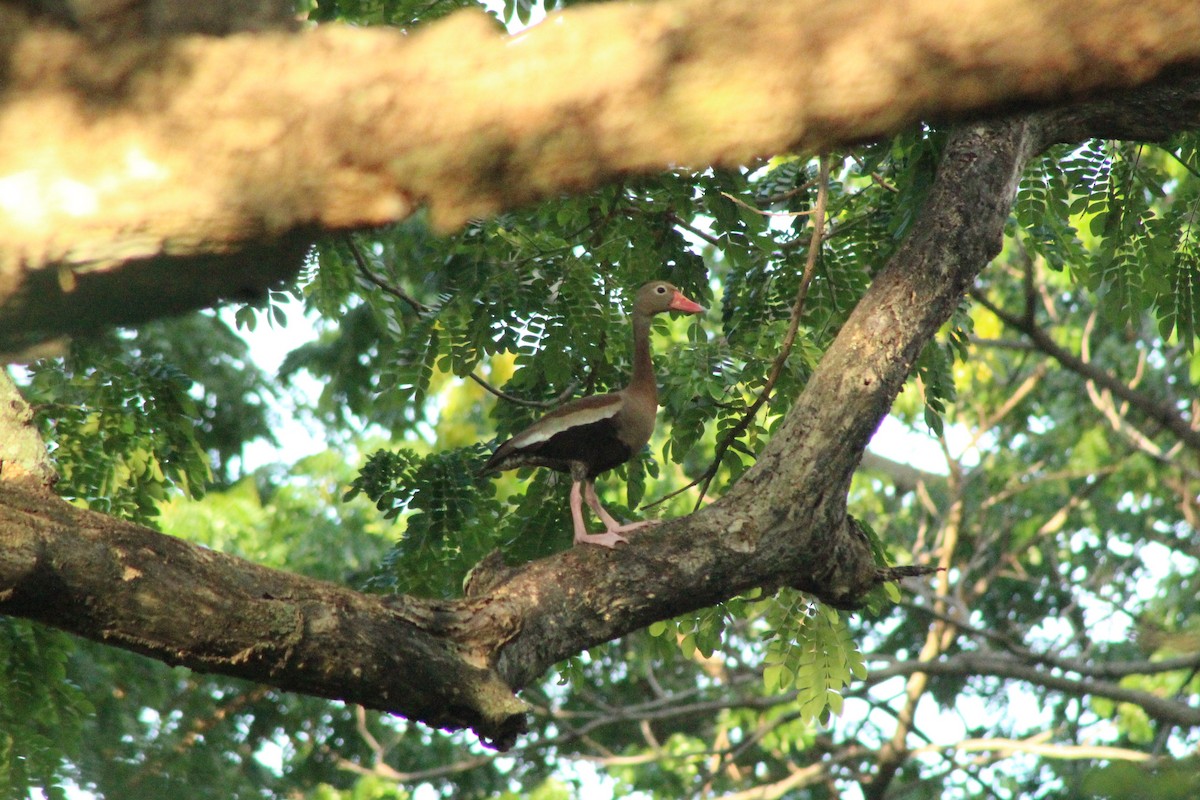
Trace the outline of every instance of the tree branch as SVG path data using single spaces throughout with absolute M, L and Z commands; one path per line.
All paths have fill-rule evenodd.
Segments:
M 1192 427 L 1192 423 L 1180 415 L 1176 409 L 1169 404 L 1159 402 L 1145 393 L 1137 391 L 1099 367 L 1076 356 L 1057 344 L 1027 313 L 1022 317 L 1008 312 L 991 302 L 981 290 L 971 289 L 971 296 L 1006 324 L 1024 333 L 1036 348 L 1059 363 L 1064 368 L 1084 378 L 1101 386 L 1168 430 L 1191 449 L 1200 452 L 1200 431 Z
M 359 272 L 369 282 L 385 293 L 405 303 L 418 315 L 426 314 L 430 309 L 421 303 L 398 287 L 386 281 L 375 273 L 368 263 L 366 258 L 352 235 L 346 235 L 343 240 L 351 253 Z
M 1146 692 L 1127 688 L 1111 682 L 1086 678 L 1073 678 L 1057 674 L 1026 664 L 1011 656 L 989 653 L 964 653 L 937 661 L 915 661 L 899 662 L 871 671 L 869 682 L 876 683 L 898 675 L 906 675 L 919 672 L 934 675 L 960 676 L 989 675 L 1020 680 L 1075 696 L 1098 696 L 1139 706 L 1152 718 L 1161 722 L 1186 728 L 1200 727 L 1200 709 L 1183 702 L 1168 699 Z
M 1150 761 L 1153 757 L 1145 752 L 1119 747 L 1096 745 L 1072 745 L 1054 744 L 1044 741 L 1048 736 L 1041 735 L 1025 740 L 999 739 L 967 739 L 950 746 L 930 745 L 915 749 L 913 755 L 930 752 L 997 752 L 1002 758 L 1021 753 L 1029 753 L 1047 758 L 1063 760 L 1077 760 L 1081 759 L 1113 761 L 1121 760 L 1139 762 Z
M 1 481 L 0 486 L 0 523 L 5 545 L 0 551 L 0 613 L 38 620 L 103 643 L 141 653 L 173 665 L 249 679 L 292 691 L 344 700 L 410 716 L 437 727 L 472 727 L 487 739 L 509 740 L 523 725 L 525 706 L 487 665 L 436 631 L 451 612 L 438 604 L 405 597 L 387 599 L 261 566 L 71 505 L 29 481 Z
M 1110 661 L 1061 657 L 1033 650 L 994 630 L 971 626 L 960 619 L 927 606 L 910 603 L 903 603 L 907 609 L 956 625 L 974 637 L 988 640 L 1001 646 L 1008 654 L 1026 664 L 1072 672 L 1091 678 L 1119 679 L 1133 675 L 1149 675 L 1172 671 L 1200 669 L 1200 652 L 1166 658 L 1131 661 Z
M 462 12 L 410 35 L 329 25 L 307 31 L 102 41 L 26 18 L 18 6 L 0 4 L 0 48 L 13 68 L 0 77 L 0 177 L 0 352 L 105 323 L 130 323 L 240 295 L 260 296 L 271 283 L 295 273 L 315 232 L 368 227 L 401 220 L 425 203 L 440 229 L 542 198 L 680 164 L 734 166 L 783 151 L 819 150 L 900 130 L 918 120 L 992 116 L 1001 111 L 1145 83 L 1168 69 L 1195 70 L 1200 59 L 1200 7 L 1189 0 L 1149 0 L 1129 6 L 1096 0 L 976 0 L 970 3 L 910 3 L 904 12 L 866 0 L 830 4 L 812 0 L 751 4 L 736 0 L 663 0 L 652 5 L 622 3 L 574 7 L 516 37 L 505 37 L 483 13 Z M 1087 123 L 1063 119 L 1058 129 L 1074 133 Z M 1160 117 L 1124 126 L 1146 131 Z

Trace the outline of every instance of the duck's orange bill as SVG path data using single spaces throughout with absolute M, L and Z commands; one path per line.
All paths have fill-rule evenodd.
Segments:
M 700 313 L 704 311 L 703 307 L 689 299 L 680 292 L 676 291 L 669 305 L 669 309 L 686 313 Z

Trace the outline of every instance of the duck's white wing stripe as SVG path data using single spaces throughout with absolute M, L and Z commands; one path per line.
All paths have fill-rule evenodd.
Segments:
M 512 439 L 511 444 L 515 450 L 544 442 L 556 435 L 574 427 L 580 427 L 614 417 L 621 408 L 621 402 L 615 402 L 596 408 L 577 409 L 561 416 L 544 418 Z

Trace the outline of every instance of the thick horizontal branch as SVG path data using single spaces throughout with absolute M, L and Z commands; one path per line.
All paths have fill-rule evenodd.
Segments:
M 428 621 L 445 613 L 440 607 L 409 598 L 383 599 L 324 582 L 266 568 L 129 523 L 72 506 L 31 481 L 0 481 L 0 613 L 38 620 L 91 639 L 192 669 L 244 678 L 306 694 L 341 699 L 419 719 L 438 727 L 472 727 L 488 738 L 511 736 L 522 722 L 525 707 L 491 669 L 447 637 L 428 632 Z
M 524 730 L 526 706 L 513 693 L 560 658 L 649 623 L 713 603 L 752 585 L 801 579 L 820 592 L 819 575 L 792 564 L 788 575 L 737 550 L 738 538 L 723 539 L 713 527 L 728 521 L 719 513 L 708 514 L 708 526 L 697 526 L 695 518 L 662 525 L 670 538 L 616 551 L 581 547 L 514 569 L 489 561 L 475 570 L 488 585 L 465 600 L 447 602 L 365 595 L 343 587 L 266 568 L 129 523 L 70 505 L 33 480 L 0 480 L 0 613 L 33 619 L 103 643 L 140 653 L 170 664 L 252 680 L 291 691 L 354 702 L 446 728 L 468 727 L 503 748 Z M 818 563 L 812 553 L 800 562 Z
M 12 6 L 0 4 L 0 48 L 5 58 L 0 117 L 0 351 L 18 346 L 16 322 L 45 319 L 43 336 L 86 329 L 104 315 L 81 316 L 83 308 L 107 308 L 115 320 L 132 321 L 150 302 L 95 303 L 106 291 L 91 286 L 126 264 L 147 270 L 147 290 L 166 310 L 204 304 L 248 290 L 259 294 L 279 270 L 256 274 L 248 267 L 265 256 L 189 265 L 219 270 L 204 297 L 175 297 L 170 277 L 179 259 L 237 254 L 251 242 L 261 247 L 308 232 L 369 226 L 400 220 L 424 203 L 442 228 L 564 191 L 588 189 L 623 175 L 686 166 L 736 165 L 791 149 L 813 150 L 883 135 L 921 120 L 975 116 L 1146 83 L 1166 69 L 1193 70 L 1200 59 L 1200 6 L 1189 0 L 1150 0 L 1132 5 L 1098 0 L 983 0 L 938 2 L 678 0 L 574 7 L 521 35 L 508 38 L 482 13 L 461 13 L 414 34 L 331 26 L 305 31 L 96 43 L 72 32 L 29 22 Z M 293 271 L 298 258 L 266 256 Z M 29 273 L 50 268 L 38 282 Z

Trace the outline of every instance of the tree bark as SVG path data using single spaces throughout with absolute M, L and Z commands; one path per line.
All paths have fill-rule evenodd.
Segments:
M 499 737 L 520 720 L 524 706 L 486 663 L 460 648 L 451 637 L 428 632 L 456 611 L 410 598 L 385 598 L 362 594 L 340 586 L 266 568 L 67 503 L 31 480 L 0 481 L 0 613 L 33 619 L 109 645 L 141 653 L 173 665 L 244 678 L 298 692 L 349 701 L 410 716 L 437 727 L 472 727 L 486 737 Z
M 877 3 L 872 0 L 791 0 L 750 5 L 739 0 L 664 0 L 655 4 L 609 4 L 572 8 L 530 31 L 507 38 L 482 13 L 461 13 L 413 34 L 328 26 L 303 32 L 101 40 L 23 16 L 16 6 L 0 5 L 0 47 L 9 66 L 0 80 L 0 353 L 108 322 L 135 323 L 156 313 L 205 306 L 224 298 L 255 294 L 298 269 L 313 232 L 378 225 L 402 219 L 423 203 L 442 229 L 523 203 L 677 165 L 732 166 L 788 150 L 814 150 L 898 131 L 916 121 L 976 117 L 1141 84 L 1169 69 L 1194 71 L 1200 61 L 1200 6 L 1190 0 L 1019 0 Z M 140 288 L 131 302 L 108 302 L 132 282 Z

